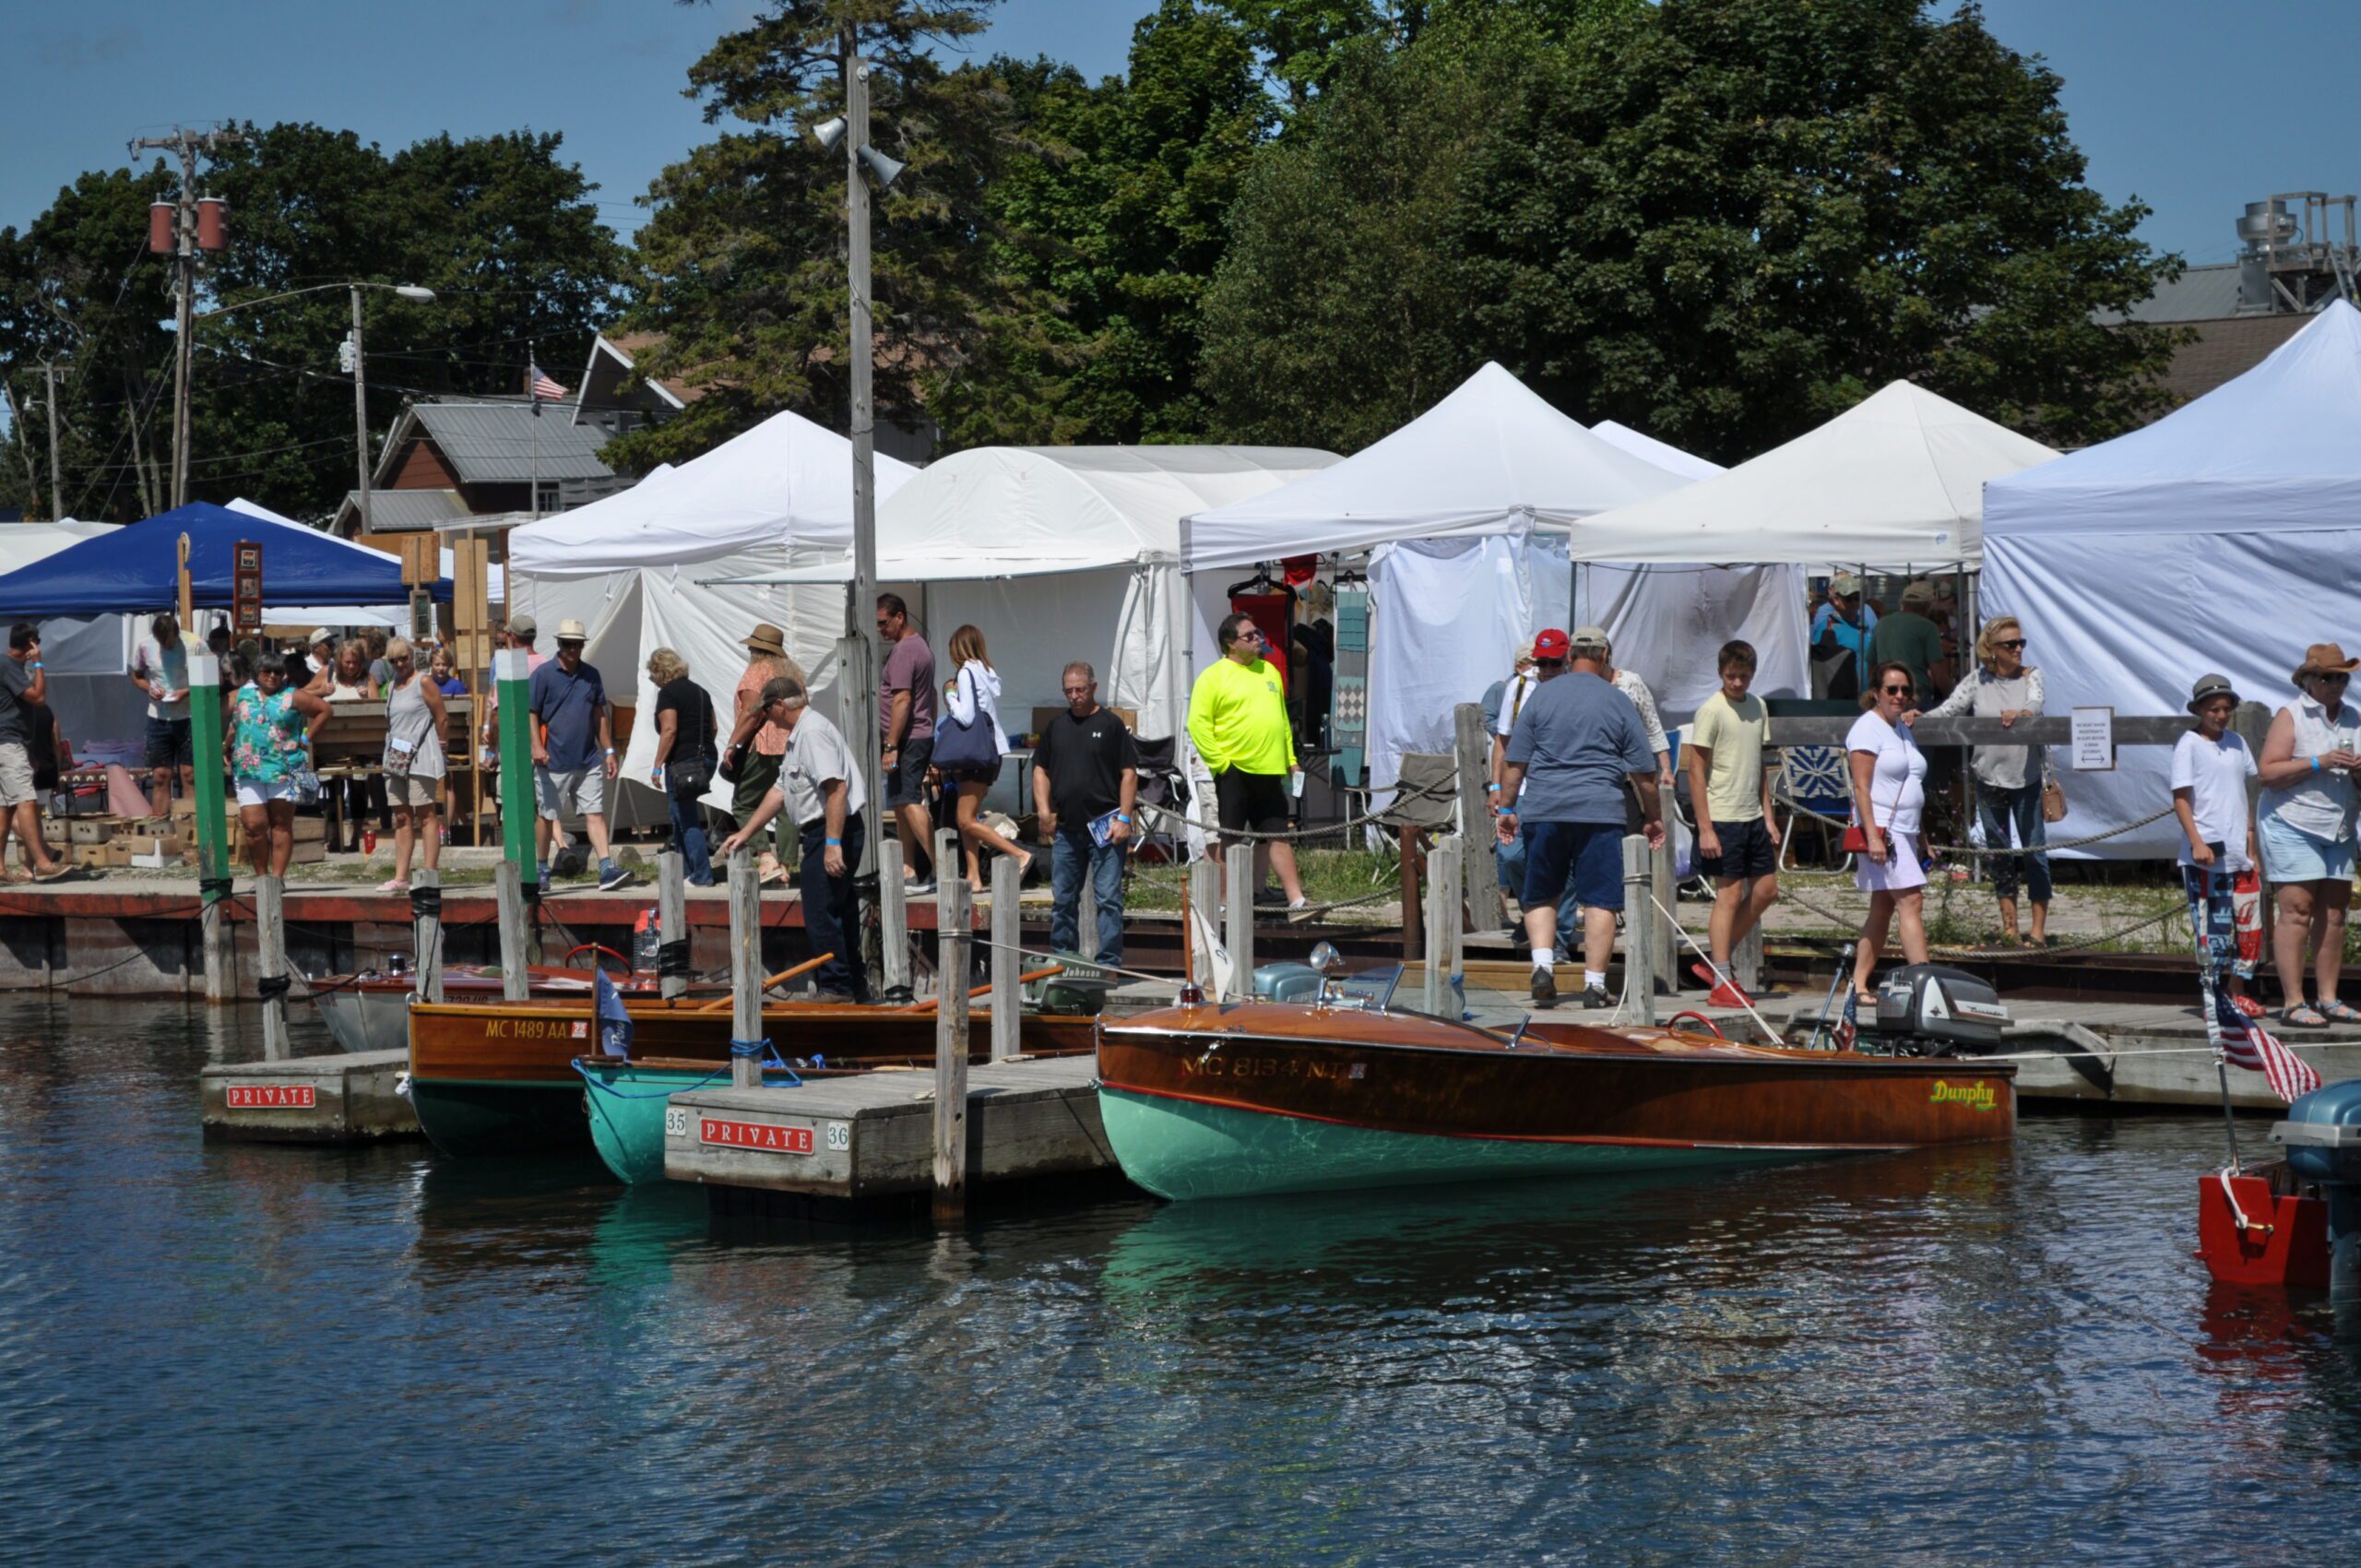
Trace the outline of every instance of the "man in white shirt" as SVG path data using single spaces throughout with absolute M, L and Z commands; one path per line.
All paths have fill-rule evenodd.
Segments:
M 172 779 L 177 770 L 184 791 L 194 790 L 194 769 L 186 648 L 176 617 L 167 612 L 152 618 L 148 636 L 136 643 L 128 676 L 148 698 L 145 764 L 151 770 L 150 817 L 162 818 L 170 815 Z
M 812 955 L 835 955 L 813 974 L 816 992 L 866 1004 L 870 997 L 865 966 L 858 961 L 858 923 L 853 878 L 864 848 L 865 783 L 840 731 L 826 717 L 810 708 L 805 686 L 793 676 L 779 676 L 765 684 L 759 698 L 765 719 L 788 734 L 778 781 L 718 851 L 725 860 L 748 842 L 784 808 L 801 832 L 799 885 L 806 937 Z

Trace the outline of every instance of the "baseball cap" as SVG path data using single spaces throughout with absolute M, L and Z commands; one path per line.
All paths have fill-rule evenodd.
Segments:
M 1536 659 L 1541 660 L 1561 660 L 1567 657 L 1569 646 L 1565 632 L 1557 628 L 1548 628 L 1539 632 L 1533 641 L 1533 654 Z
M 511 635 L 531 640 L 537 636 L 538 629 L 534 617 L 528 613 L 519 613 L 509 616 L 505 627 Z
M 1610 639 L 1605 628 L 1596 625 L 1585 625 L 1576 629 L 1572 637 L 1572 646 L 1576 648 L 1595 648 L 1603 649 L 1610 646 Z
M 315 647 L 334 641 L 334 635 L 327 627 L 315 628 L 309 636 L 308 646 Z
M 1837 573 L 1831 578 L 1830 592 L 1836 597 L 1856 597 L 1861 593 L 1861 582 L 1857 575 L 1850 573 Z

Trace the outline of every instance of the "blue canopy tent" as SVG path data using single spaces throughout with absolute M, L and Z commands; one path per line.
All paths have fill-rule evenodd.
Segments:
M 198 501 L 65 549 L 0 577 L 0 619 L 146 612 L 172 608 L 178 601 L 177 540 L 184 532 L 190 540 L 189 569 L 195 607 L 226 609 L 231 607 L 234 544 L 244 540 L 262 544 L 264 588 L 269 603 L 320 606 L 395 604 L 409 599 L 397 558 L 300 526 L 275 522 Z M 431 591 L 437 600 L 448 602 L 453 592 L 448 578 L 436 580 Z

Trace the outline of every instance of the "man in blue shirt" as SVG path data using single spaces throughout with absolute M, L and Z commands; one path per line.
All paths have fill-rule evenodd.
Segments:
M 1603 630 L 1591 625 L 1573 634 L 1569 673 L 1537 686 L 1514 722 L 1506 749 L 1498 809 L 1499 835 L 1503 843 L 1514 841 L 1523 825 L 1527 865 L 1522 902 L 1534 960 L 1531 994 L 1536 1005 L 1553 1005 L 1559 900 L 1569 885 L 1584 909 L 1584 1006 L 1597 1010 L 1614 1005 L 1604 988 L 1618 913 L 1624 906 L 1621 851 L 1625 823 L 1623 782 L 1628 776 L 1641 801 L 1645 837 L 1653 849 L 1666 839 L 1658 799 L 1655 760 L 1636 707 L 1605 679 L 1608 639 Z M 1536 645 L 1564 637 L 1554 629 L 1539 634 Z
M 1857 697 L 1868 669 L 1868 643 L 1880 620 L 1876 608 L 1862 601 L 1862 583 L 1857 575 L 1841 572 L 1831 577 L 1827 600 L 1816 609 L 1809 627 L 1810 653 L 1815 679 L 1815 695 L 1833 700 L 1850 700 Z
M 611 713 L 599 671 L 581 659 L 587 633 L 580 621 L 567 618 L 558 625 L 556 657 L 532 672 L 528 689 L 539 812 L 535 828 L 540 885 L 550 885 L 550 840 L 556 823 L 570 811 L 581 814 L 599 861 L 601 890 L 623 887 L 631 878 L 611 861 L 604 804 L 605 784 L 617 776 L 618 759 L 612 742 Z

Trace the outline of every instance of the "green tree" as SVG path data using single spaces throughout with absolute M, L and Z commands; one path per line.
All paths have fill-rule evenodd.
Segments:
M 2178 266 L 2136 240 L 2142 206 L 2110 204 L 2089 188 L 2048 69 L 1994 41 L 1973 6 L 1940 18 L 1920 0 L 1667 0 L 1655 7 L 1603 6 L 1564 23 L 1520 7 L 1465 10 L 1389 57 L 1357 57 L 1252 178 L 1234 220 L 1234 244 L 1207 303 L 1206 388 L 1233 429 L 1258 435 L 1284 423 L 1358 443 L 1489 357 L 1582 418 L 1615 417 L 1714 457 L 1738 458 L 1790 437 L 1895 378 L 1909 378 L 2052 442 L 2101 440 L 2166 406 L 2155 381 L 2175 339 L 2157 329 L 2100 326 Z M 1257 341 L 1292 317 L 1307 327 L 1256 374 Z M 1393 315 L 1398 369 L 1360 339 Z M 1358 402 L 1383 405 L 1386 421 L 1361 418 Z

